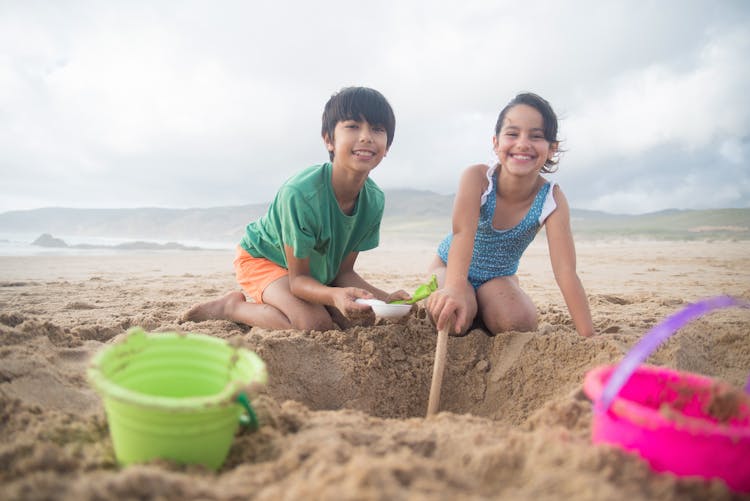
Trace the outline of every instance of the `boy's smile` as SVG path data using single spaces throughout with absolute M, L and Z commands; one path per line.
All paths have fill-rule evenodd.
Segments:
M 353 154 L 358 157 L 363 159 L 367 159 L 371 158 L 375 156 L 375 152 L 370 150 L 362 149 L 355 149 L 354 151 L 353 149 Z
M 324 137 L 327 149 L 334 154 L 334 163 L 348 166 L 358 171 L 364 169 L 368 172 L 378 165 L 387 152 L 387 132 L 383 126 L 369 124 L 367 121 L 344 120 L 337 123 L 334 130 L 334 138 Z

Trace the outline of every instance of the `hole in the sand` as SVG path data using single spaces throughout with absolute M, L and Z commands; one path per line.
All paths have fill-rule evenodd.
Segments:
M 424 417 L 427 408 L 436 346 L 436 331 L 429 321 L 415 315 L 402 324 L 391 324 L 352 328 L 346 331 L 312 332 L 266 332 L 255 339 L 254 348 L 266 362 L 269 372 L 269 395 L 279 401 L 294 400 L 313 410 L 355 409 L 377 417 L 392 418 Z M 580 349 L 578 337 L 541 336 L 536 333 L 513 332 L 490 336 L 483 330 L 475 329 L 464 337 L 450 337 L 439 409 L 460 414 L 466 413 L 519 424 L 557 392 L 567 393 L 580 385 L 582 373 L 578 367 L 571 369 L 576 357 L 569 351 Z M 549 343 L 555 344 L 556 358 L 541 357 Z

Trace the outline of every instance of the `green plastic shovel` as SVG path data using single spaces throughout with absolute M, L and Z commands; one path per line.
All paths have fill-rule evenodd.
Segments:
M 405 300 L 398 300 L 390 302 L 389 304 L 413 304 L 421 300 L 426 298 L 433 292 L 437 290 L 438 286 L 436 275 L 433 274 L 430 281 L 428 283 L 420 285 L 415 291 L 412 295 L 411 299 Z

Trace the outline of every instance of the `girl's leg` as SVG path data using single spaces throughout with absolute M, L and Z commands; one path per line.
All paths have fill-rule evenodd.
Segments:
M 536 307 L 531 299 L 520 287 L 517 275 L 506 277 L 498 277 L 480 286 L 477 292 L 478 306 L 485 324 L 491 333 L 496 333 L 514 330 L 519 331 L 532 331 L 537 329 L 538 323 L 538 315 Z
M 463 292 L 467 306 L 467 322 L 460 326 L 460 335 L 465 335 L 468 331 L 473 323 L 477 313 L 478 308 L 477 301 L 477 295 L 472 285 L 467 280 Z M 447 270 L 447 266 L 439 256 L 435 256 L 428 269 L 429 274 L 435 274 L 438 282 L 438 287 L 443 287 L 445 283 L 445 277 Z

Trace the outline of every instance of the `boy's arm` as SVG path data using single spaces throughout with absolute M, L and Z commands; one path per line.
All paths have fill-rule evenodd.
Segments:
M 340 287 L 353 287 L 366 290 L 373 294 L 376 298 L 387 302 L 399 299 L 408 299 L 409 295 L 405 291 L 400 290 L 391 294 L 375 287 L 362 278 L 354 269 L 354 265 L 358 256 L 358 252 L 351 252 L 344 260 L 341 265 L 338 274 L 331 284 Z
M 545 224 L 551 262 L 555 278 L 565 301 L 576 329 L 583 336 L 591 336 L 595 333 L 591 316 L 589 302 L 582 284 L 576 270 L 576 256 L 574 242 L 570 225 L 570 212 L 566 198 L 558 187 L 555 187 L 554 195 L 557 207 L 548 218 Z
M 321 283 L 310 274 L 309 258 L 302 259 L 295 257 L 293 249 L 285 244 L 285 251 L 289 276 L 290 291 L 295 296 L 311 303 L 335 307 L 345 315 L 355 312 L 362 312 L 370 309 L 368 305 L 355 302 L 357 298 L 372 298 L 372 294 L 368 290 L 355 287 L 330 287 Z

